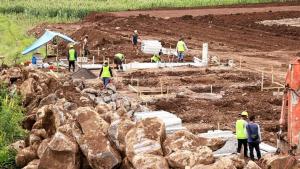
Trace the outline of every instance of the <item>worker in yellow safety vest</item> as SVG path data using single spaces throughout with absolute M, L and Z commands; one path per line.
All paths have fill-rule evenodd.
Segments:
M 162 51 L 160 50 L 159 54 L 154 54 L 151 58 L 151 62 L 155 62 L 156 63 L 161 62 L 161 59 Z
M 69 50 L 67 56 L 67 57 L 69 64 L 69 72 L 71 71 L 71 67 L 73 67 L 73 73 L 75 70 L 75 63 L 77 60 L 77 53 L 75 49 L 74 50 L 74 45 L 72 44 L 69 45 Z
M 181 37 L 177 43 L 176 49 L 177 53 L 178 60 L 179 62 L 183 62 L 184 57 L 184 53 L 187 49 L 188 51 L 188 49 L 185 43 L 183 38 L 182 39 Z
M 243 111 L 240 115 L 240 120 L 239 118 L 236 122 L 236 135 L 238 143 L 238 145 L 237 152 L 240 153 L 242 145 L 244 149 L 244 157 L 248 157 L 247 152 L 248 152 L 247 137 L 248 139 L 247 132 L 247 128 L 246 130 L 248 115 L 249 114 L 245 111 Z
M 105 61 L 100 72 L 99 77 L 103 78 L 102 79 L 104 88 L 106 88 L 108 84 L 109 84 L 111 79 L 113 76 L 112 71 L 110 67 L 111 66 L 109 66 L 107 61 Z
M 116 65 L 118 70 L 123 70 L 123 66 L 122 65 L 125 59 L 125 55 L 121 53 L 117 53 L 116 55 L 115 53 L 114 61 Z

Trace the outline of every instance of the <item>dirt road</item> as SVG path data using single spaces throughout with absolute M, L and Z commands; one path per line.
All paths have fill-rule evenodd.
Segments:
M 185 15 L 199 16 L 210 15 L 221 15 L 236 14 L 245 13 L 262 12 L 266 12 L 273 11 L 271 12 L 286 11 L 300 11 L 300 6 L 295 5 L 297 6 L 266 6 L 250 7 L 246 7 L 226 8 L 208 9 L 202 8 L 204 9 L 189 9 L 169 10 L 159 10 L 139 11 L 133 11 L 117 12 L 113 12 L 111 13 L 115 15 L 121 17 L 136 16 L 141 14 L 142 15 L 148 15 L 156 17 L 164 18 L 177 17 L 181 17 Z

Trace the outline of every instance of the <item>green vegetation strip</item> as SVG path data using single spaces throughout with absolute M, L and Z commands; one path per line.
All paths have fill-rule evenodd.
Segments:
M 23 109 L 21 105 L 21 98 L 18 94 L 9 92 L 7 86 L 0 84 L 0 168 L 6 169 L 7 168 L 16 168 L 15 165 L 14 156 L 15 158 L 15 152 L 9 148 L 9 145 L 15 141 L 24 137 L 25 132 L 22 128 L 21 126 L 21 122 L 24 118 Z

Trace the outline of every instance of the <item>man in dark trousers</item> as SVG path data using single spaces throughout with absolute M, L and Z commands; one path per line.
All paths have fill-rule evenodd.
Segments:
M 244 157 L 247 157 L 247 150 L 248 152 L 247 145 L 247 132 L 246 128 L 247 124 L 248 113 L 245 111 L 243 111 L 240 115 L 241 118 L 240 119 L 236 121 L 236 135 L 238 143 L 237 153 L 241 153 L 240 152 L 243 145 L 244 151 Z
M 256 150 L 258 161 L 261 157 L 261 153 L 260 150 L 259 145 L 261 141 L 261 137 L 260 126 L 256 123 L 254 122 L 255 118 L 255 116 L 253 115 L 248 119 L 250 120 L 246 127 L 248 136 L 248 141 L 250 153 L 250 157 L 254 162 L 254 155 L 253 151 L 255 148 L 255 152 Z
M 99 77 L 101 77 L 103 81 L 104 88 L 108 87 L 107 86 L 110 82 L 111 77 L 113 77 L 112 71 L 110 67 L 111 66 L 109 66 L 107 61 L 105 61 L 100 72 Z
M 70 44 L 69 48 L 70 46 L 70 48 L 68 52 L 67 58 L 69 63 L 69 72 L 71 71 L 71 67 L 73 67 L 73 73 L 75 70 L 75 63 L 77 60 L 77 53 L 75 49 L 74 50 L 74 45 L 72 44 Z
M 132 39 L 131 39 L 133 47 L 136 51 L 136 55 L 140 54 L 139 53 L 138 44 L 138 39 L 140 39 L 138 33 L 137 29 L 136 31 L 135 29 L 134 32 L 132 36 Z

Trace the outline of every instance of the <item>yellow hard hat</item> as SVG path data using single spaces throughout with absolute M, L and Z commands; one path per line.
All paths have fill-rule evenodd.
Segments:
M 247 116 L 248 118 L 248 112 L 244 111 L 240 114 L 243 116 Z
M 69 47 L 72 48 L 75 46 L 72 44 L 70 44 Z

